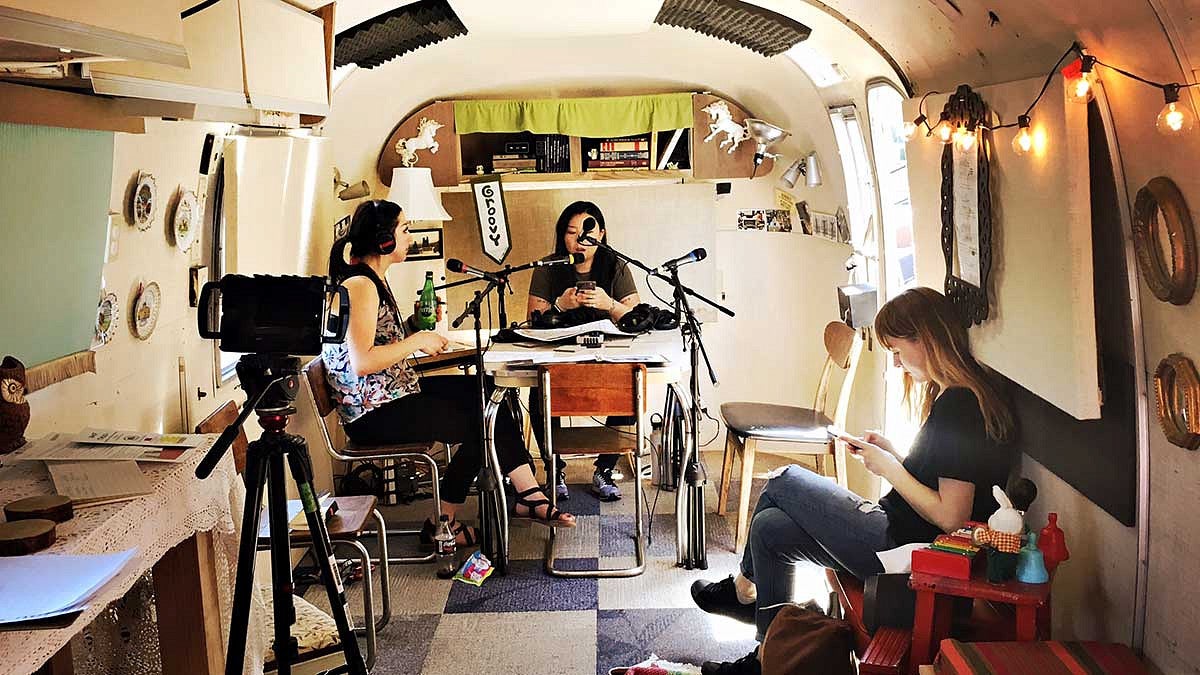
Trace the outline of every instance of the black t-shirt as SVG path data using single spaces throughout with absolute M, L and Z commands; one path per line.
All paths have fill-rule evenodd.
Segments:
M 552 304 L 565 290 L 579 281 L 591 280 L 595 279 L 594 270 L 582 274 L 572 268 L 573 275 L 554 275 L 551 267 L 538 267 L 533 271 L 528 294 L 542 299 Z M 610 287 L 603 290 L 618 303 L 628 296 L 638 292 L 633 276 L 627 265 L 623 262 L 616 265 Z
M 949 388 L 935 400 L 928 418 L 921 428 L 903 465 L 920 483 L 936 491 L 939 487 L 938 478 L 947 478 L 973 483 L 975 490 L 971 515 L 971 520 L 984 521 L 998 507 L 992 496 L 992 485 L 1005 486 L 1015 458 L 1013 446 L 999 444 L 986 435 L 983 415 L 973 392 L 965 388 Z M 889 516 L 889 535 L 899 545 L 916 542 L 928 542 L 943 533 L 939 527 L 923 519 L 894 488 L 878 502 Z

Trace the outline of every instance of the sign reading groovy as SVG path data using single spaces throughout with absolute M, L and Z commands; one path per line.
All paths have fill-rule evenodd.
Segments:
M 481 236 L 482 251 L 497 264 L 502 264 L 511 249 L 511 239 L 500 176 L 496 174 L 489 174 L 472 179 L 472 187 Z

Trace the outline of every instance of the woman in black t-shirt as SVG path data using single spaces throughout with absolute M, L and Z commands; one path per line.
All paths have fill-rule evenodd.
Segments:
M 1004 485 L 1017 456 L 1008 442 L 1014 435 L 1014 418 L 994 375 L 972 357 L 966 328 L 948 299 L 936 290 L 916 287 L 901 294 L 883 306 L 875 319 L 876 336 L 904 372 L 905 400 L 923 423 L 907 457 L 901 456 L 885 437 L 870 431 L 861 438 L 841 436 L 850 454 L 894 487 L 878 504 L 868 502 L 830 480 L 792 465 L 770 479 L 757 504 L 739 574 L 716 583 L 696 582 L 692 588 L 693 598 L 702 609 L 756 623 L 761 639 L 780 604 L 791 602 L 796 575 L 802 564 L 850 572 L 860 579 L 883 571 L 876 552 L 913 542 L 926 541 L 962 526 L 967 519 L 984 520 L 997 507 L 991 499 L 991 485 Z M 705 671 L 727 675 L 758 672 L 756 652 L 736 662 Z
M 555 255 L 579 253 L 584 255 L 584 261 L 576 265 L 558 265 L 535 268 L 531 279 L 528 300 L 528 318 L 532 320 L 534 312 L 560 312 L 576 315 L 573 324 L 606 319 L 616 322 L 640 302 L 633 276 L 627 265 L 605 249 L 579 242 L 590 220 L 594 224 L 588 233 L 590 237 L 607 244 L 605 221 L 603 214 L 595 204 L 587 201 L 576 201 L 565 208 L 559 216 L 555 230 Z M 596 460 L 591 489 L 601 501 L 617 501 L 622 495 L 611 475 L 620 455 L 603 454 Z M 543 442 L 543 422 L 539 405 L 540 391 L 535 387 L 531 394 L 531 424 L 540 447 Z M 558 475 L 556 487 L 558 498 L 565 499 L 569 497 L 563 470 L 565 465 L 560 458 L 557 462 Z M 609 426 L 635 424 L 636 420 L 630 417 L 608 417 Z M 577 290 L 578 282 L 593 282 L 593 289 Z

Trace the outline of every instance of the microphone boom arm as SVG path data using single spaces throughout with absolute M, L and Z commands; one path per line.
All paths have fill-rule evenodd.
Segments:
M 595 239 L 589 235 L 580 236 L 580 241 L 605 249 L 621 260 L 635 266 L 648 274 L 664 281 L 680 289 L 685 293 L 702 301 L 730 317 L 734 317 L 735 313 L 728 308 L 696 292 L 680 282 L 677 276 L 669 276 L 647 266 L 639 261 L 624 254 L 601 241 Z

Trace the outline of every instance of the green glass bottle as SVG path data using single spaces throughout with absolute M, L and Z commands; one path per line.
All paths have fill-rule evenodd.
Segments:
M 423 288 L 420 294 L 417 322 L 418 327 L 422 330 L 432 330 L 436 328 L 437 322 L 437 297 L 434 288 L 434 280 L 432 271 L 427 271 Z

